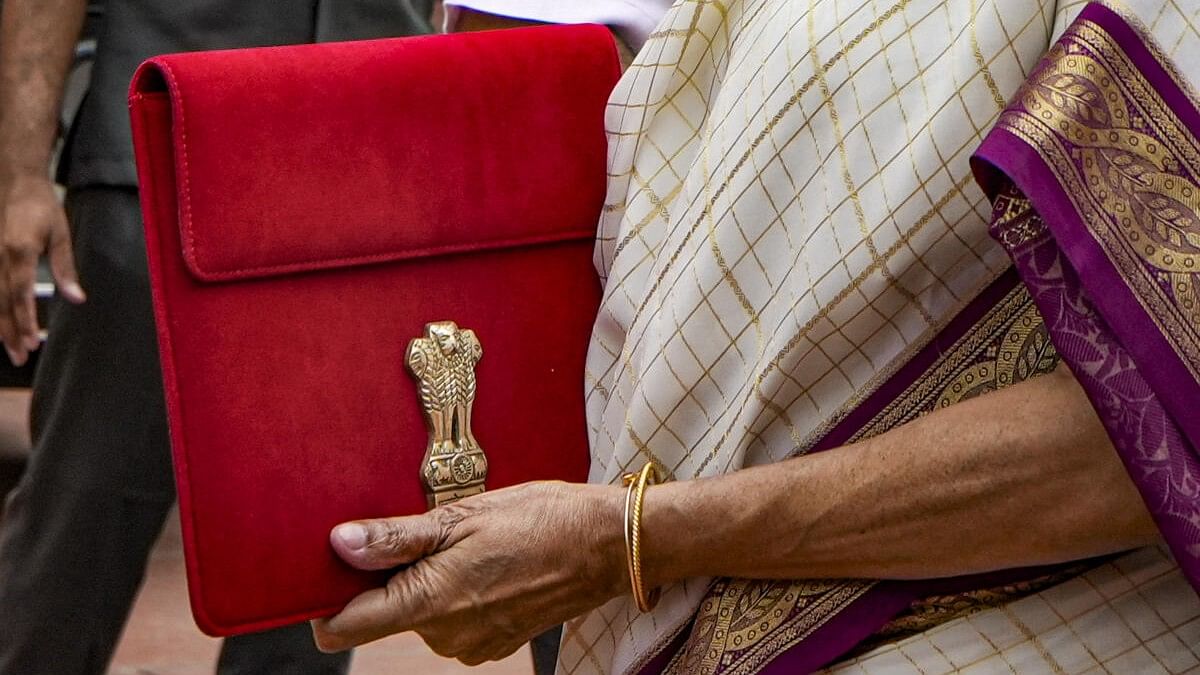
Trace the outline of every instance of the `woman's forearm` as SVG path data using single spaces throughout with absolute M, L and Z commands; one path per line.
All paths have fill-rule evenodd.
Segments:
M 645 493 L 642 546 L 643 580 L 648 588 L 695 576 L 782 578 L 909 578 L 942 576 L 1068 560 L 1130 548 L 1154 540 L 1155 529 L 1081 390 L 1068 373 L 1062 371 L 943 409 L 869 441 L 723 477 L 655 486 Z M 623 537 L 624 490 L 617 486 L 535 482 L 474 496 L 423 514 L 342 524 L 331 533 L 331 544 L 348 563 L 365 570 L 397 569 L 386 588 L 360 594 L 336 616 L 314 622 L 314 633 L 322 650 L 342 649 L 401 631 L 415 630 L 439 653 L 474 663 L 509 655 L 534 634 L 630 591 Z
M 1155 527 L 1080 386 L 1063 366 L 1056 372 L 937 411 L 887 433 L 856 444 L 718 478 L 669 484 L 650 489 L 646 494 L 643 551 L 648 583 L 660 584 L 695 575 L 770 578 L 909 578 L 938 577 L 1077 559 L 1132 548 L 1155 540 Z

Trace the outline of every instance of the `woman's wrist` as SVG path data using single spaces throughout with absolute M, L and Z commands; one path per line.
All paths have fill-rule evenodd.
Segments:
M 596 564 L 596 568 L 583 571 L 591 575 L 597 588 L 610 598 L 629 594 L 631 589 L 627 568 L 626 544 L 624 534 L 626 489 L 620 486 L 606 485 L 581 485 L 582 495 L 587 504 L 586 512 L 590 515 L 581 521 L 580 526 L 584 530 L 578 533 L 580 543 L 590 542 L 593 549 L 590 557 Z
M 715 523 L 707 524 L 700 533 L 691 528 L 703 514 L 696 513 L 696 506 L 703 497 L 704 489 L 695 490 L 704 480 L 648 486 L 644 494 L 641 526 L 642 536 L 639 552 L 642 560 L 643 584 L 647 592 L 692 576 L 706 575 L 703 552 L 708 543 L 718 541 L 721 536 Z M 629 549 L 625 536 L 628 487 L 614 486 L 582 486 L 591 516 L 581 526 L 591 531 L 583 533 L 585 538 L 593 541 L 602 569 L 597 582 L 611 597 L 628 596 L 633 592 L 628 563 Z
M 728 478 L 671 482 L 649 488 L 644 495 L 641 553 L 644 583 L 650 589 L 677 582 L 686 578 L 724 574 L 723 555 L 732 547 L 736 547 L 743 537 L 738 531 L 739 514 L 729 510 L 720 483 L 728 482 Z
M 802 576 L 795 562 L 806 557 L 803 549 L 816 517 L 821 512 L 809 491 L 799 491 L 796 486 L 809 484 L 814 478 L 810 462 L 794 459 L 774 465 L 769 469 L 751 468 L 724 476 L 671 482 L 648 489 L 644 499 L 642 553 L 646 588 L 674 583 L 692 577 L 734 576 L 765 577 L 786 570 L 786 577 Z
M 647 487 L 643 495 L 640 552 L 644 589 L 648 591 L 692 577 L 739 575 L 752 571 L 752 552 L 774 536 L 766 530 L 776 523 L 762 514 L 771 512 L 774 500 L 761 498 L 775 493 L 750 471 L 721 477 L 671 482 Z M 581 486 L 591 515 L 583 524 L 585 540 L 592 540 L 603 570 L 597 582 L 613 596 L 630 595 L 632 588 L 628 564 L 628 547 L 625 540 L 627 487 L 613 485 L 599 486 Z
M 690 576 L 697 576 L 687 563 L 694 559 L 692 534 L 698 534 L 690 526 L 695 520 L 685 485 L 678 483 L 667 483 L 648 488 L 643 499 L 642 523 L 643 535 L 641 547 L 643 580 L 647 590 L 674 583 Z M 689 481 L 687 485 L 694 485 L 694 481 Z

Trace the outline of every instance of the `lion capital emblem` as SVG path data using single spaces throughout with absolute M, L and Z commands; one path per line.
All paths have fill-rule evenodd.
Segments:
M 422 477 L 428 489 L 431 508 L 483 491 L 487 472 L 487 460 L 471 430 L 471 415 L 476 393 L 475 367 L 482 356 L 482 347 L 473 330 L 459 328 L 452 320 L 426 324 L 424 337 L 413 339 L 407 348 L 406 365 L 417 381 L 420 400 L 429 432 L 429 440 L 422 470 Z

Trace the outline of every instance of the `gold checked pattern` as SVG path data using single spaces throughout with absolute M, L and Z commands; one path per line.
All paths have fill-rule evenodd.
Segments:
M 1084 4 L 1046 0 L 681 0 L 671 9 L 614 91 L 607 113 L 611 174 L 595 259 L 606 285 L 587 365 L 587 402 L 594 463 L 591 481 L 614 483 L 651 460 L 669 481 L 716 475 L 801 453 L 889 377 L 1008 266 L 1007 256 L 986 234 L 991 208 L 973 182 L 967 160 L 1054 39 Z M 697 579 L 665 588 L 656 610 L 642 615 L 629 597 L 616 600 L 567 624 L 559 663 L 561 673 L 632 673 L 684 628 L 710 593 L 714 580 Z M 1194 2 L 1168 0 L 1155 16 L 1142 16 L 1169 55 L 1200 48 Z
M 971 614 L 912 637 L 886 645 L 829 669 L 828 673 L 839 675 L 864 675 L 875 673 L 942 675 L 961 672 L 970 675 L 1016 674 L 1200 673 L 1200 605 L 1188 599 L 1196 597 L 1164 546 L 1146 548 L 1105 564 L 1067 582 L 1003 606 Z
M 671 663 L 668 673 L 738 674 L 755 673 L 781 651 L 812 633 L 874 585 L 871 581 L 852 580 L 834 581 L 814 580 L 780 581 L 721 579 L 709 589 L 681 655 Z M 881 433 L 936 409 L 1052 371 L 1059 361 L 1034 302 L 1022 286 L 1010 291 L 916 381 L 851 437 L 851 442 Z M 883 628 L 873 642 L 891 641 L 924 631 L 964 615 L 997 606 L 1076 576 L 1094 565 L 1085 565 L 1069 574 L 1059 573 L 1017 584 L 965 593 L 922 599 Z

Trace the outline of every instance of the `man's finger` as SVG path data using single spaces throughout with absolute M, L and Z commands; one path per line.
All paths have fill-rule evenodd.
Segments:
M 0 337 L 12 364 L 18 367 L 24 365 L 27 359 L 27 352 L 13 316 L 12 295 L 8 271 L 14 263 L 7 247 L 0 247 Z
M 34 289 L 37 255 L 30 248 L 12 249 L 9 253 L 8 282 L 9 308 L 14 328 L 22 347 L 27 350 L 36 349 L 39 344 Z
M 31 329 L 31 331 L 24 334 L 23 341 L 23 346 L 30 351 L 36 350 L 41 346 L 40 329 L 37 318 L 37 309 L 35 291 L 32 283 L 23 295 L 25 304 L 22 311 L 24 315 L 28 317 L 28 324 Z
M 387 569 L 413 562 L 436 551 L 447 538 L 445 519 L 434 517 L 432 513 L 415 516 L 355 521 L 339 525 L 331 531 L 330 540 L 335 551 L 347 562 L 357 568 L 367 570 Z
M 0 247 L 0 338 L 11 362 L 16 366 L 22 366 L 25 360 L 20 344 L 13 327 L 9 309 L 8 279 L 4 272 L 8 267 L 7 256 L 4 252 L 3 247 Z
M 76 304 L 83 303 L 86 299 L 86 295 L 79 282 L 74 259 L 69 229 L 66 221 L 62 220 L 51 229 L 48 254 L 51 271 L 60 295 L 69 302 Z

